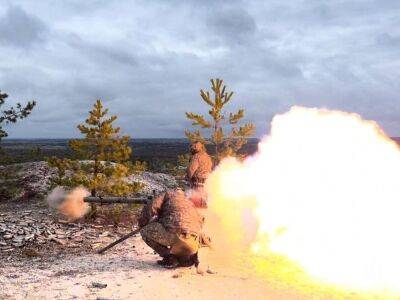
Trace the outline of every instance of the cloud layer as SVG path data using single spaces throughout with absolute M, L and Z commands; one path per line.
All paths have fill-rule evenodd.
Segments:
M 191 124 L 184 117 L 184 111 L 207 112 L 206 108 L 200 100 L 199 88 L 209 88 L 209 79 L 214 77 L 224 78 L 229 88 L 236 92 L 230 109 L 246 108 L 246 118 L 256 123 L 258 137 L 266 132 L 272 115 L 286 111 L 294 104 L 346 110 L 359 113 L 366 118 L 375 120 L 391 135 L 400 135 L 400 1 L 330 1 L 326 4 L 316 1 L 292 1 L 282 4 L 282 1 L 105 1 L 31 1 L 5 0 L 0 5 L 0 85 L 0 89 L 9 94 L 12 101 L 38 100 L 38 107 L 31 117 L 10 129 L 11 137 L 78 137 L 76 125 L 84 120 L 89 109 L 97 98 L 102 98 L 111 111 L 119 116 L 119 125 L 133 137 L 182 137 L 184 128 Z

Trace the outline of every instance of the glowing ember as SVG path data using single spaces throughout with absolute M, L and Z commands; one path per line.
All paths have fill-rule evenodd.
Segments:
M 258 153 L 242 162 L 232 159 L 225 159 L 207 181 L 207 189 L 210 196 L 210 210 L 218 215 L 223 228 L 233 243 L 246 245 L 254 255 L 282 254 L 301 266 L 308 274 L 324 282 L 346 287 L 367 290 L 400 290 L 400 240 L 398 231 L 400 227 L 400 190 L 399 185 L 400 151 L 396 143 L 387 137 L 375 122 L 362 120 L 360 116 L 338 111 L 293 107 L 289 112 L 275 117 L 272 123 L 271 134 L 263 139 L 259 146 Z

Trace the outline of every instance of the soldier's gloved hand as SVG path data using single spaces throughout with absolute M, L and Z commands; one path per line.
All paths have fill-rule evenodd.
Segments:
M 138 226 L 141 227 L 145 227 L 143 226 L 147 225 L 148 221 L 142 216 L 140 218 L 139 216 L 138 222 Z

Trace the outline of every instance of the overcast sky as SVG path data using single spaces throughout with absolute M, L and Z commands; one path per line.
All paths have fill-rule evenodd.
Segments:
M 181 1 L 175 0 L 111 1 L 0 0 L 0 89 L 10 95 L 10 102 L 35 99 L 39 104 L 30 118 L 8 128 L 11 137 L 19 138 L 36 137 L 79 137 L 76 125 L 82 122 L 96 99 L 101 98 L 112 113 L 117 114 L 123 131 L 133 137 L 182 137 L 184 128 L 191 124 L 184 117 L 184 111 L 206 112 L 206 107 L 199 97 L 199 88 L 209 88 L 209 78 L 223 77 L 229 89 L 236 92 L 230 109 L 246 108 L 246 119 L 256 123 L 258 137 L 267 132 L 272 115 L 288 110 L 292 105 L 330 108 L 356 112 L 368 119 L 375 119 L 391 136 L 400 136 L 400 0 L 326 1 L 301 0 L 281 1 L 213 1 L 203 0 Z

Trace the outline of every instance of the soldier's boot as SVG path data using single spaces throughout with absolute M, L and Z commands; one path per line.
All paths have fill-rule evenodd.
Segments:
M 177 257 L 171 254 L 164 259 L 166 259 L 166 263 L 162 266 L 165 268 L 170 269 L 174 269 L 180 266 L 179 259 L 178 261 Z
M 182 267 L 190 267 L 194 265 L 197 269 L 197 267 L 199 264 L 198 253 L 196 252 L 195 254 L 187 256 L 179 257 L 178 260 L 181 268 Z
M 157 261 L 157 264 L 163 266 L 167 265 L 168 263 L 169 265 L 170 260 L 168 256 L 167 257 L 163 257 L 162 259 Z
M 166 264 L 167 262 L 166 258 L 162 258 L 161 260 L 157 260 L 157 264 L 162 266 Z
M 198 256 L 198 252 L 197 252 L 191 256 L 191 259 L 195 267 L 198 268 L 200 263 Z
M 192 259 L 191 261 L 191 256 L 183 256 L 178 258 L 180 268 L 181 267 L 191 267 L 193 264 Z

